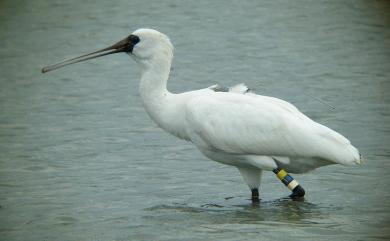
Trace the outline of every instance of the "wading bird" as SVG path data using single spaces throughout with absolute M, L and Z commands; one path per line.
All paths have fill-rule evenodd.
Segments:
M 155 30 L 149 29 L 138 29 L 126 38 L 109 47 L 46 67 L 42 69 L 43 73 L 71 64 L 106 55 L 122 52 L 129 54 L 138 64 L 142 69 L 139 89 L 146 112 L 162 129 L 177 137 L 191 142 L 208 158 L 218 162 L 236 167 L 251 190 L 253 203 L 259 201 L 259 188 L 263 171 L 273 171 L 277 176 L 292 192 L 291 198 L 302 198 L 305 194 L 305 190 L 286 172 L 297 173 L 303 173 L 321 166 L 333 164 L 353 165 L 361 163 L 361 158 L 357 149 L 344 137 L 335 131 L 312 120 L 302 113 L 293 105 L 281 99 L 254 94 L 243 84 L 236 85 L 230 88 L 223 88 L 217 85 L 203 89 L 177 94 L 169 92 L 166 87 L 173 57 L 173 46 L 167 36 Z

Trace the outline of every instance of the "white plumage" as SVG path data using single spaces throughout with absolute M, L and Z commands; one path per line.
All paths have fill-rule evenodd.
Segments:
M 141 80 L 139 88 L 144 106 L 150 117 L 162 128 L 173 135 L 191 142 L 206 156 L 215 161 L 237 167 L 250 189 L 259 188 L 262 170 L 271 171 L 276 168 L 282 168 L 293 173 L 303 173 L 321 166 L 332 164 L 354 165 L 360 163 L 360 155 L 358 151 L 345 137 L 323 125 L 317 123 L 303 114 L 293 105 L 280 99 L 253 94 L 243 83 L 227 89 L 216 85 L 204 89 L 177 94 L 169 92 L 166 87 L 173 56 L 173 47 L 167 36 L 154 30 L 148 29 L 140 29 L 131 34 L 138 37 L 138 41 L 134 45 L 129 53 L 141 67 Z
M 173 54 L 169 39 L 164 35 L 153 30 L 141 29 L 132 34 L 140 37 L 140 43 L 135 46 L 132 55 L 138 62 L 142 62 L 142 73 L 140 90 L 144 105 L 149 115 L 161 128 L 174 135 L 192 142 L 203 154 L 212 160 L 237 167 L 250 188 L 257 188 L 260 184 L 261 170 L 270 171 L 277 167 L 283 168 L 292 173 L 303 173 L 321 166 L 332 164 L 354 165 L 360 163 L 360 156 L 358 150 L 344 137 L 338 133 L 322 125 L 315 122 L 303 114 L 293 105 L 280 99 L 251 93 L 246 86 L 242 84 L 234 86 L 226 90 L 216 85 L 205 89 L 178 94 L 173 94 L 166 90 L 166 84 Z M 142 51 L 156 48 L 152 58 L 142 58 Z M 143 39 L 148 39 L 152 45 L 142 45 Z

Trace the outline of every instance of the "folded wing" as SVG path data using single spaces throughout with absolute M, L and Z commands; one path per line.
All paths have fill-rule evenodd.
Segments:
M 186 107 L 186 118 L 187 124 L 186 128 L 192 141 L 200 148 L 206 148 L 211 150 L 234 154 L 297 157 L 315 157 L 342 164 L 352 164 L 361 162 L 357 149 L 353 147 L 347 139 L 338 133 L 326 127 L 315 122 L 297 110 L 293 105 L 280 99 L 252 94 L 243 94 L 224 92 L 217 92 L 212 95 L 194 97 L 189 101 Z

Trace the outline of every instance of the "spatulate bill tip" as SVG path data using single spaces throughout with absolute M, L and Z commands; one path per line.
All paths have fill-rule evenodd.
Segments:
M 41 73 L 45 73 L 50 71 L 53 70 L 47 67 L 43 67 L 41 70 Z

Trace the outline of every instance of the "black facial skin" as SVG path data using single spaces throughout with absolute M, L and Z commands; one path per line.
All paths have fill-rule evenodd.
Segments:
M 140 38 L 137 36 L 132 34 L 130 35 L 129 35 L 127 39 L 128 39 L 128 44 L 125 49 L 124 51 L 128 53 L 131 53 L 132 52 L 135 45 L 139 42 L 140 42 Z

